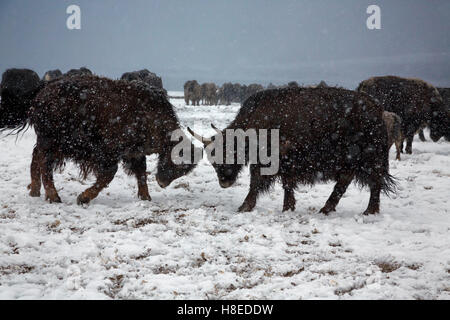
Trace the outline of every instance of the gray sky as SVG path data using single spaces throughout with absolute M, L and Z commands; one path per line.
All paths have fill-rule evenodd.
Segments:
M 370 76 L 391 74 L 422 78 L 440 86 L 450 86 L 450 0 L 316 0 L 312 1 L 290 0 L 128 0 L 74 0 L 66 1 L 44 0 L 0 0 L 0 72 L 11 67 L 25 67 L 33 69 L 41 76 L 48 69 L 60 68 L 64 72 L 71 68 L 86 66 L 96 73 L 115 78 L 119 77 L 123 72 L 146 68 L 162 76 L 165 89 L 179 91 L 186 80 L 195 79 L 201 82 L 213 81 L 219 84 L 228 81 L 246 83 L 256 82 L 264 84 L 271 82 L 278 84 L 294 80 L 304 84 L 316 83 L 321 80 L 351 88 Z M 82 30 L 68 30 L 66 26 L 66 7 L 71 4 L 80 5 L 82 14 Z M 381 7 L 382 30 L 368 30 L 366 26 L 366 7 L 374 3 Z

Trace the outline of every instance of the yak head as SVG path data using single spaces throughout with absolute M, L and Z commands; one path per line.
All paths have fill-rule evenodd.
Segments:
M 430 137 L 434 142 L 438 141 L 441 137 L 445 137 L 448 140 L 450 140 L 450 107 L 444 104 L 441 97 L 436 97 L 432 103 L 431 111 L 430 128 Z
M 186 136 L 183 133 L 178 141 L 171 141 L 167 143 L 159 154 L 156 177 L 157 182 L 160 187 L 164 188 L 170 185 L 171 182 L 185 175 L 186 175 L 194 169 L 197 163 L 196 159 L 202 154 L 202 150 L 194 146 Z
M 198 140 L 203 143 L 205 149 L 209 160 L 217 174 L 220 186 L 223 188 L 227 188 L 233 185 L 237 179 L 243 167 L 243 164 L 238 164 L 236 150 L 233 151 L 234 158 L 231 165 L 225 162 L 226 148 L 226 143 L 224 143 L 226 137 L 225 132 L 220 130 L 213 125 L 211 125 L 214 130 L 218 133 L 210 138 L 206 138 L 193 132 L 189 127 L 188 130 L 191 135 Z

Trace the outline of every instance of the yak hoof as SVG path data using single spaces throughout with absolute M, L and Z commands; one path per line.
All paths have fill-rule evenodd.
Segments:
M 377 208 L 370 208 L 366 209 L 363 213 L 363 215 L 373 215 L 379 213 L 379 209 Z
M 253 206 L 248 204 L 248 203 L 245 202 L 239 207 L 238 212 L 251 212 L 253 210 L 254 206 L 253 204 Z
M 30 190 L 29 195 L 32 197 L 40 197 L 40 190 Z
M 285 212 L 290 210 L 291 211 L 295 211 L 295 205 L 293 205 L 289 204 L 291 205 L 285 205 L 283 206 L 283 210 L 281 211 Z
M 326 205 L 319 211 L 319 212 L 325 215 L 329 215 L 327 214 L 333 211 L 336 211 L 335 207 L 330 207 Z
M 88 203 L 92 200 L 90 198 L 86 196 L 82 194 L 80 194 L 77 198 L 77 205 L 83 205 L 90 204 Z
M 58 195 L 54 195 L 50 196 L 51 195 L 46 195 L 46 200 L 50 202 L 51 203 L 60 203 L 62 202 L 59 196 Z
M 146 194 L 148 195 L 144 195 L 140 194 L 138 195 L 139 199 L 140 199 L 144 201 L 150 201 L 152 200 L 150 195 Z

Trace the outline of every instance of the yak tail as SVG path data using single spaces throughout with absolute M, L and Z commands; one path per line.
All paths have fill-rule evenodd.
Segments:
M 390 196 L 391 194 L 395 194 L 397 191 L 397 183 L 398 179 L 388 173 L 386 173 L 383 177 L 382 179 L 381 190 L 385 195 Z
M 13 134 L 17 134 L 24 130 L 27 126 L 29 116 L 29 112 L 32 106 L 33 100 L 41 89 L 46 85 L 43 81 L 36 89 L 24 95 L 19 97 L 7 89 L 3 89 L 1 92 L 0 111 L 0 133 L 7 130 L 13 130 L 7 135 Z

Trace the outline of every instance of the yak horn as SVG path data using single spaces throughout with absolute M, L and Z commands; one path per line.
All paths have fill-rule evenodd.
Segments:
M 210 138 L 206 138 L 196 133 L 191 129 L 188 126 L 187 128 L 188 132 L 196 139 L 204 144 L 205 146 L 211 143 L 213 141 Z
M 211 126 L 217 133 L 222 134 L 222 131 L 215 126 L 215 125 L 211 123 Z

